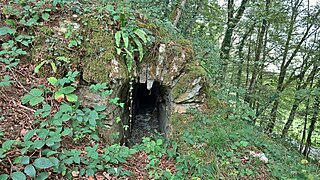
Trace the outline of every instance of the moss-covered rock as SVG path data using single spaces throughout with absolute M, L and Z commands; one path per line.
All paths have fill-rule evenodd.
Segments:
M 187 96 L 189 95 L 184 93 L 186 93 L 198 84 L 200 83 L 204 84 L 205 80 L 207 74 L 205 70 L 195 62 L 193 62 L 186 65 L 186 69 L 185 73 L 181 76 L 176 84 L 172 89 L 172 95 L 173 99 L 177 99 L 182 96 Z M 200 81 L 199 79 L 200 77 Z
M 83 79 L 88 82 L 92 82 L 99 83 L 106 82 L 110 81 L 110 78 L 115 78 L 115 77 L 127 79 L 127 70 L 126 66 L 123 61 L 115 58 L 115 47 L 114 42 L 113 35 L 107 32 L 98 29 L 98 31 L 91 33 L 93 34 L 88 35 L 89 41 L 84 44 L 86 51 L 85 56 L 81 62 L 83 70 Z

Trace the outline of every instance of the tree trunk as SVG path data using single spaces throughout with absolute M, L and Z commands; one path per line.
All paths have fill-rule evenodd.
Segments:
M 282 131 L 282 135 L 281 136 L 282 138 L 286 137 L 291 126 L 294 120 L 295 114 L 300 104 L 303 100 L 299 94 L 300 93 L 299 90 L 304 89 L 306 88 L 308 84 L 312 83 L 315 76 L 318 71 L 319 70 L 317 65 L 314 65 L 313 68 L 308 76 L 307 80 L 302 84 L 301 83 L 303 79 L 307 69 L 304 69 L 299 76 L 300 76 L 300 82 L 296 91 L 294 102 L 290 112 L 290 114 L 286 123 Z M 308 60 L 303 60 L 306 61 Z M 305 61 L 304 63 L 306 63 Z
M 219 76 L 220 80 L 224 80 L 227 68 L 229 62 L 230 54 L 230 50 L 232 46 L 231 41 L 233 34 L 235 26 L 237 25 L 241 18 L 245 10 L 246 6 L 246 5 L 249 0 L 242 0 L 239 8 L 235 17 L 234 16 L 234 0 L 228 0 L 228 13 L 227 28 L 224 34 L 224 36 L 220 49 L 220 60 L 222 61 L 222 65 Z
M 313 131 L 314 131 L 318 116 L 320 110 L 319 105 L 320 107 L 320 96 L 316 96 L 315 99 L 315 101 L 313 107 L 313 116 L 312 116 L 310 125 L 308 131 L 308 135 L 306 141 L 306 145 L 304 150 L 303 155 L 308 156 L 310 150 L 311 144 L 311 140 Z M 316 88 L 320 88 L 320 80 L 318 80 L 316 87 Z
M 179 21 L 181 17 L 182 11 L 184 9 L 186 2 L 186 0 L 182 0 L 180 7 L 178 8 L 176 17 L 173 23 L 173 26 L 176 27 L 177 27 L 178 21 Z
M 262 51 L 263 47 L 264 41 L 267 41 L 267 39 L 264 39 L 267 27 L 267 18 L 265 17 L 262 21 L 261 28 L 258 34 L 257 44 L 255 52 L 254 64 L 252 74 L 247 92 L 248 92 L 247 96 L 245 97 L 245 101 L 248 102 L 251 100 L 250 95 L 254 95 L 255 87 L 259 71 L 260 55 Z M 266 16 L 268 15 L 270 0 L 266 0 L 265 9 L 266 12 Z
M 301 139 L 300 146 L 300 150 L 299 148 L 300 153 L 302 153 L 304 145 L 305 138 L 307 127 L 308 120 L 309 108 L 309 98 L 306 103 L 306 107 L 304 119 L 304 126 Z
M 237 79 L 236 84 L 237 88 L 239 88 L 241 83 L 242 71 L 244 60 L 243 49 L 246 41 L 248 37 L 251 33 L 255 26 L 255 24 L 253 24 L 251 28 L 245 33 L 242 39 L 238 49 L 238 56 L 240 61 L 238 67 L 237 75 Z

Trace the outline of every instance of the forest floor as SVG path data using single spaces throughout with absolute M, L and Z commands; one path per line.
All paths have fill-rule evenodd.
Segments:
M 187 116 L 181 125 L 182 129 L 178 134 L 174 140 L 178 145 L 178 152 L 175 158 L 169 158 L 167 153 L 163 153 L 161 157 L 157 157 L 159 161 L 156 169 L 173 173 L 180 171 L 187 177 L 194 178 L 210 179 L 214 178 L 231 179 L 275 179 L 280 178 L 315 179 L 319 179 L 319 164 L 306 161 L 295 149 L 285 145 L 279 140 L 272 139 L 255 128 L 246 122 L 237 120 L 231 120 L 220 114 L 224 114 L 222 109 L 206 115 L 201 113 L 194 112 Z M 33 114 L 36 110 L 37 106 L 31 107 L 21 104 L 21 97 L 28 92 L 31 88 L 41 86 L 48 86 L 46 78 L 38 78 L 33 72 L 34 64 L 27 62 L 22 62 L 16 67 L 12 67 L 6 70 L 4 64 L 0 63 L 1 70 L 0 76 L 8 75 L 13 81 L 10 86 L 0 86 L 0 127 L 2 135 L 0 142 L 2 145 L 5 139 L 22 140 L 26 132 L 38 127 Z M 125 175 L 122 179 L 149 179 L 155 178 L 150 173 L 149 162 L 150 164 L 149 154 L 143 151 L 138 151 L 129 158 L 117 165 L 117 167 L 121 166 L 122 170 L 132 173 L 129 175 Z M 0 161 L 0 174 L 5 173 L 9 174 L 22 167 L 16 164 L 12 163 L 17 156 L 17 153 L 20 149 L 15 148 L 6 153 L 7 158 Z M 118 179 L 121 177 L 100 171 L 95 174 L 95 179 Z M 73 149 L 80 149 L 84 148 L 84 144 L 80 145 L 66 139 L 61 141 L 66 143 L 68 148 Z M 57 174 L 52 174 L 49 179 L 62 179 L 61 175 Z M 268 162 L 263 161 L 262 156 L 266 158 Z M 46 101 L 54 101 L 47 97 Z M 53 108 L 52 112 L 58 111 Z M 185 163 L 186 167 L 182 168 Z

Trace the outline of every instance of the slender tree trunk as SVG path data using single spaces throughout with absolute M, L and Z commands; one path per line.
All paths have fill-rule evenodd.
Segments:
M 264 40 L 265 35 L 267 27 L 267 23 L 266 16 L 262 21 L 261 28 L 258 34 L 257 44 L 255 52 L 254 64 L 252 74 L 249 85 L 248 90 L 248 94 L 245 98 L 246 103 L 247 102 L 250 102 L 250 95 L 252 95 L 254 94 L 257 78 L 259 71 L 260 56 L 263 48 L 264 41 L 268 40 L 266 39 Z M 266 13 L 267 11 L 266 15 L 268 15 L 270 0 L 266 0 L 265 9 Z
M 227 28 L 225 32 L 224 36 L 220 49 L 220 59 L 222 62 L 222 66 L 220 72 L 220 80 L 224 80 L 225 78 L 226 72 L 230 57 L 230 51 L 232 46 L 231 42 L 235 26 L 237 25 L 241 18 L 245 10 L 246 6 L 246 5 L 249 0 L 242 0 L 241 3 L 241 4 L 234 18 L 234 0 L 228 0 L 228 13 Z
M 281 136 L 282 138 L 286 137 L 291 126 L 294 120 L 295 114 L 300 104 L 303 100 L 299 94 L 300 93 L 299 90 L 304 89 L 306 88 L 309 83 L 312 83 L 315 76 L 318 71 L 319 70 L 317 65 L 314 65 L 313 68 L 308 76 L 307 80 L 302 84 L 301 83 L 303 79 L 304 74 L 305 76 L 306 69 L 302 71 L 300 78 L 300 82 L 296 91 L 294 102 L 291 109 L 290 114 L 286 123 L 282 131 L 282 135 Z M 306 59 L 305 61 L 307 61 Z
M 306 107 L 304 119 L 304 126 L 301 139 L 300 145 L 300 149 L 299 150 L 301 154 L 303 152 L 304 144 L 306 133 L 308 120 L 309 108 L 309 98 L 306 103 Z
M 296 112 L 296 111 L 298 108 L 301 101 L 299 98 L 300 97 L 296 94 L 294 102 L 291 109 L 290 114 L 286 123 L 282 131 L 281 139 L 282 138 L 283 138 L 287 136 L 288 132 L 288 131 L 290 127 L 293 122 Z
M 294 25 L 297 18 L 299 12 L 298 11 L 299 6 L 301 6 L 302 1 L 298 0 L 298 2 L 297 0 L 292 8 L 292 11 L 289 28 L 288 30 L 286 43 L 284 49 L 282 57 L 282 61 L 280 69 L 280 73 L 278 78 L 277 87 L 277 92 L 280 93 L 285 89 L 284 82 L 287 71 L 287 69 L 292 62 L 292 61 L 297 54 L 301 47 L 303 43 L 309 36 L 315 32 L 309 33 L 313 25 L 314 24 L 310 24 L 307 28 L 302 37 L 289 58 L 287 58 L 290 47 L 290 43 L 293 35 Z M 274 102 L 273 107 L 270 114 L 270 120 L 267 125 L 265 130 L 270 133 L 272 133 L 276 120 L 277 116 L 277 112 L 279 105 L 279 99 L 276 99 L 276 102 Z M 319 16 L 320 10 L 320 9 L 316 13 L 315 17 Z M 286 83 L 287 86 L 292 79 Z
M 251 44 L 250 42 L 248 49 L 247 58 L 246 73 L 246 80 L 245 84 L 247 88 L 249 81 L 249 76 L 250 70 L 249 72 L 250 67 L 249 69 L 250 65 L 251 57 Z
M 315 98 L 315 102 L 313 106 L 313 113 L 310 124 L 308 131 L 308 135 L 306 141 L 306 145 L 303 154 L 306 156 L 308 156 L 310 150 L 311 144 L 312 146 L 311 140 L 313 131 L 314 131 L 320 109 L 319 107 L 320 105 L 320 96 L 316 96 Z M 316 88 L 320 88 L 320 80 L 318 80 L 316 87 Z
M 177 25 L 181 17 L 182 11 L 184 9 L 186 2 L 186 0 L 182 0 L 182 1 L 179 8 L 178 8 L 176 17 L 173 23 L 173 26 L 176 27 L 177 27 Z
M 248 37 L 251 33 L 255 26 L 255 24 L 253 24 L 251 28 L 245 33 L 242 39 L 238 49 L 238 56 L 240 61 L 238 66 L 237 77 L 236 85 L 238 89 L 240 87 L 242 74 L 243 67 L 244 61 L 243 49 L 245 45 L 245 43 Z

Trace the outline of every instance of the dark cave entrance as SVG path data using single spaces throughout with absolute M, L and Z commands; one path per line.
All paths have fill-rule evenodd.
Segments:
M 161 86 L 159 82 L 155 81 L 151 89 L 147 89 L 147 83 L 138 83 L 134 84 L 133 89 L 133 101 L 132 116 L 132 120 L 131 125 L 129 121 L 129 116 L 130 112 L 124 113 L 125 115 L 124 119 L 128 120 L 122 124 L 130 126 L 129 128 L 125 133 L 125 137 L 124 142 L 129 146 L 141 143 L 143 137 L 148 137 L 158 135 L 159 133 L 165 137 L 166 137 L 166 123 L 168 119 L 170 112 L 171 105 L 170 96 L 170 91 L 168 87 L 162 85 Z M 128 104 L 130 102 L 127 100 Z M 126 106 L 129 107 L 129 105 Z

